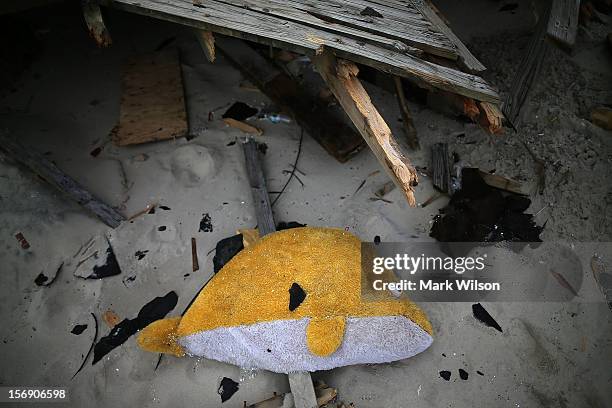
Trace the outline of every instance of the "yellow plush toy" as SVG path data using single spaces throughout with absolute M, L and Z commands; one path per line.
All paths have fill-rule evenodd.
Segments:
M 138 337 L 138 343 L 145 350 L 182 355 L 200 356 L 244 367 L 281 372 L 325 370 L 345 365 L 388 362 L 408 358 L 426 349 L 432 342 L 432 328 L 424 313 L 407 299 L 394 297 L 391 293 L 376 294 L 372 299 L 364 298 L 361 289 L 361 247 L 359 239 L 341 229 L 305 227 L 283 230 L 266 236 L 239 252 L 211 279 L 184 316 L 157 321 L 145 328 Z

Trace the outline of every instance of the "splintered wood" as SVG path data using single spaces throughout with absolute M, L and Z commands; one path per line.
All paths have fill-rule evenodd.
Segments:
M 185 106 L 181 70 L 177 50 L 168 50 L 163 52 L 132 58 L 125 64 L 122 77 L 122 93 L 119 123 L 113 131 L 112 139 L 115 144 L 121 146 L 137 144 L 180 137 L 185 136 L 188 132 L 187 116 Z
M 333 54 L 325 52 L 313 59 L 319 72 L 340 104 L 351 119 L 384 169 L 395 183 L 402 189 L 410 206 L 416 206 L 416 202 L 412 188 L 418 184 L 418 176 L 416 171 L 400 150 L 388 126 L 373 104 L 370 98 L 357 77 L 358 69 L 356 65 L 350 62 L 341 60 L 337 61 Z

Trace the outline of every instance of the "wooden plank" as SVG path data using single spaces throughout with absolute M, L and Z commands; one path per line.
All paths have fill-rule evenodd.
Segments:
M 225 3 L 243 7 L 247 9 L 311 26 L 323 29 L 330 32 L 365 41 L 393 50 L 418 56 L 423 52 L 419 49 L 408 45 L 401 41 L 356 28 L 336 23 L 329 19 L 290 5 L 283 1 L 267 0 L 219 0 Z M 195 3 L 202 0 L 193 0 Z
M 579 12 L 580 4 L 580 0 L 552 0 L 550 15 L 547 25 L 547 33 L 549 37 L 563 47 L 569 49 L 573 48 L 575 43 L 578 25 Z
M 480 116 L 479 121 L 482 127 L 490 133 L 493 134 L 499 134 L 503 133 L 503 121 L 504 117 L 498 106 L 496 105 L 485 102 L 480 102 L 479 105 Z
M 289 383 L 294 403 L 295 408 L 317 408 L 318 405 L 310 373 L 305 371 L 300 372 L 293 372 L 288 374 Z
M 447 143 L 436 143 L 431 146 L 432 156 L 432 184 L 441 191 L 449 194 L 449 195 L 453 193 L 452 188 L 451 174 L 452 170 L 452 164 Z
M 185 136 L 188 132 L 187 116 L 184 99 L 181 69 L 177 50 L 170 49 L 163 52 L 130 58 L 124 67 L 122 78 L 122 92 L 119 123 L 113 131 L 113 140 L 116 145 L 123 146 L 173 138 Z
M 317 69 L 336 97 L 339 102 L 353 122 L 370 148 L 392 180 L 403 191 L 410 206 L 414 207 L 416 203 L 412 188 L 418 184 L 418 176 L 416 171 L 401 152 L 388 126 L 373 104 L 370 98 L 357 77 L 358 69 L 353 63 L 341 60 L 337 61 L 334 55 L 329 52 L 325 52 L 313 59 Z
M 376 10 L 384 13 L 384 17 L 366 16 L 361 14 L 365 7 L 372 6 L 371 2 L 360 0 L 311 0 L 307 2 L 296 0 L 217 0 L 224 3 L 236 5 L 244 5 L 248 8 L 284 18 L 289 14 L 294 16 L 294 21 L 301 23 L 314 23 L 313 17 L 319 21 L 318 26 L 329 31 L 337 31 L 342 27 L 347 27 L 340 32 L 346 33 L 346 28 L 356 31 L 370 33 L 375 35 L 398 40 L 432 54 L 452 59 L 457 59 L 457 51 L 451 42 L 417 11 L 413 9 L 411 13 L 407 7 L 404 11 L 387 7 L 381 4 L 375 5 Z M 366 35 L 360 34 L 360 39 L 367 40 Z M 305 17 L 304 14 L 312 17 Z
M 272 208 L 270 202 L 260 158 L 260 152 L 257 146 L 257 141 L 250 139 L 242 145 L 246 163 L 249 182 L 252 192 L 259 233 L 262 237 L 276 230 L 272 212 Z
M 256 216 L 258 224 L 258 230 L 260 237 L 264 236 L 275 231 L 276 229 L 264 175 L 259 148 L 256 141 L 250 139 L 242 144 L 246 163 L 246 168 L 253 197 Z M 293 396 L 294 402 L 296 408 L 316 408 L 318 405 L 311 378 L 310 372 L 301 372 L 289 373 L 288 375 L 291 392 Z
M 519 125 L 521 108 L 527 98 L 530 89 L 534 81 L 538 75 L 547 52 L 549 45 L 547 41 L 546 31 L 550 9 L 550 5 L 548 5 L 540 16 L 536 29 L 530 40 L 528 48 L 515 74 L 509 91 L 502 105 L 502 112 L 511 125 L 516 129 Z
M 213 33 L 209 31 L 203 30 L 197 30 L 196 28 L 195 32 L 196 36 L 209 62 L 214 63 L 216 57 L 215 54 L 215 39 Z
M 431 3 L 427 0 L 388 0 L 390 4 L 399 3 L 409 4 L 418 10 L 435 25 L 438 30 L 445 35 L 456 48 L 461 62 L 465 68 L 474 73 L 485 71 L 486 67 L 478 60 L 448 26 L 431 6 Z M 373 0 L 377 2 L 381 0 Z
M 308 89 L 277 68 L 243 41 L 218 35 L 217 42 L 219 50 L 254 84 L 277 105 L 292 116 L 327 152 L 341 162 L 345 162 L 365 146 L 365 142 L 357 132 L 341 118 L 344 114 L 340 108 L 328 107 L 326 102 L 320 99 L 313 89 Z
M 249 40 L 313 56 L 325 49 L 332 50 L 337 56 L 370 66 L 382 71 L 408 78 L 423 86 L 433 86 L 484 101 L 497 102 L 499 98 L 497 92 L 480 77 L 421 60 L 413 56 L 399 53 L 375 45 L 271 16 L 264 15 L 212 0 L 208 1 L 205 9 L 198 8 L 186 0 L 106 0 L 108 4 L 121 9 L 231 36 Z
M 4 150 L 12 159 L 20 163 L 28 168 L 36 174 L 75 201 L 80 205 L 94 214 L 107 225 L 112 228 L 116 228 L 125 218 L 114 209 L 102 202 L 73 179 L 64 173 L 48 160 L 30 148 L 26 148 L 12 138 L 5 134 L 0 133 L 0 149 Z

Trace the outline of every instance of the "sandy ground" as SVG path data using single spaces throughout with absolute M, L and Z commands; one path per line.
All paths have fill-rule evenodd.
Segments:
M 247 371 L 211 360 L 165 358 L 155 372 L 157 356 L 139 350 L 133 338 L 71 380 L 93 338 L 92 312 L 98 317 L 101 335 L 109 331 L 99 316 L 109 308 L 122 317 L 134 317 L 143 304 L 174 289 L 178 294 L 177 315 L 212 274 L 212 249 L 218 240 L 255 223 L 240 145 L 226 145 L 242 136 L 239 131 L 226 127 L 220 120 L 208 121 L 208 112 L 240 100 L 261 108 L 271 104 L 263 94 L 239 87 L 243 77 L 221 57 L 214 65 L 206 61 L 188 29 L 119 12 L 108 13 L 108 24 L 115 43 L 110 49 L 96 49 L 76 12 L 48 20 L 44 12 L 30 16 L 42 44 L 41 53 L 0 102 L 0 127 L 43 154 L 101 198 L 129 217 L 153 201 L 170 207 L 125 223 L 113 231 L 6 158 L 0 159 L 0 317 L 0 385 L 49 385 L 70 387 L 71 406 L 221 406 L 216 386 L 224 375 L 240 381 L 240 390 L 222 406 L 241 407 L 289 390 L 285 375 Z M 501 334 L 474 320 L 469 303 L 423 303 L 436 335 L 431 349 L 411 359 L 384 365 L 346 367 L 312 375 L 339 389 L 339 399 L 359 407 L 522 407 L 612 407 L 612 375 L 611 312 L 604 303 L 575 302 L 567 303 L 486 303 L 487 308 L 505 330 Z M 428 166 L 428 145 L 444 140 L 469 164 L 535 184 L 534 163 L 522 144 L 526 142 L 547 164 L 547 185 L 543 195 L 534 194 L 532 208 L 539 223 L 548 222 L 543 237 L 547 241 L 564 240 L 588 272 L 594 246 L 581 247 L 580 241 L 611 241 L 612 229 L 609 213 L 612 136 L 584 120 L 592 106 L 612 103 L 611 58 L 601 41 L 610 28 L 594 24 L 580 31 L 577 50 L 571 57 L 554 49 L 526 110 L 525 125 L 519 132 L 491 138 L 478 127 L 411 104 L 423 150 L 407 153 L 415 165 Z M 345 164 L 338 164 L 306 133 L 299 165 L 303 187 L 294 180 L 275 207 L 275 220 L 346 228 L 367 241 L 379 234 L 383 241 L 427 240 L 432 218 L 447 201 L 441 198 L 425 208 L 410 209 L 396 189 L 387 196 L 392 203 L 369 200 L 387 180 L 383 173 L 368 177 L 379 165 L 367 150 Z M 108 143 L 96 159 L 88 153 L 106 140 L 119 115 L 119 65 L 129 54 L 150 52 L 168 37 L 175 37 L 181 55 L 192 138 L 119 149 Z M 456 2 L 444 1 L 439 3 L 461 36 L 491 70 L 485 76 L 504 92 L 525 48 L 532 14 L 527 2 L 520 2 L 515 14 L 498 12 L 499 3 L 481 0 L 468 14 Z M 123 274 L 96 281 L 79 280 L 66 269 L 50 287 L 34 286 L 34 278 L 42 271 L 51 274 L 55 264 L 72 256 L 92 235 L 108 233 Z M 281 189 L 296 153 L 301 130 L 296 124 L 261 123 L 268 149 L 264 162 L 270 191 Z M 368 85 L 374 100 L 396 134 L 402 135 L 394 96 Z M 190 238 L 197 237 L 201 269 L 192 274 Z M 423 202 L 434 193 L 426 176 L 416 189 L 417 202 Z M 213 232 L 197 232 L 203 213 L 212 216 Z M 22 231 L 32 248 L 22 250 L 13 236 Z M 89 324 L 81 336 L 69 333 L 75 324 Z M 591 273 L 585 274 L 584 290 L 594 290 Z M 449 383 L 438 376 L 441 369 L 453 372 Z M 459 367 L 471 374 L 466 382 L 458 378 Z M 138 250 L 149 250 L 142 260 L 134 256 Z M 360 192 L 354 192 L 366 176 L 367 180 Z M 601 254 L 609 265 L 610 253 Z

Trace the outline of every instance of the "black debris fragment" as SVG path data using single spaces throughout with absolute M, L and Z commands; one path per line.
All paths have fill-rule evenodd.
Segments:
M 177 295 L 173 290 L 162 297 L 157 297 L 142 307 L 135 319 L 125 319 L 112 328 L 109 334 L 101 338 L 94 346 L 94 356 L 92 365 L 99 361 L 103 357 L 111 351 L 125 342 L 128 338 L 154 321 L 162 319 L 176 306 L 178 299 Z
M 212 232 L 213 230 L 212 221 L 210 216 L 208 213 L 204 213 L 199 225 L 199 232 Z
M 138 260 L 142 260 L 146 255 L 149 251 L 147 250 L 137 250 L 134 255 Z
M 106 260 L 104 264 L 100 266 L 94 266 L 93 269 L 92 274 L 87 277 L 87 279 L 99 279 L 120 274 L 121 270 L 111 246 L 109 243 L 106 253 Z
M 485 376 L 483 375 L 485 374 L 480 371 L 476 371 L 476 373 L 482 376 Z
M 462 369 L 459 369 L 459 375 L 462 380 L 467 380 L 469 375 L 468 372 Z
M 79 335 L 81 334 L 87 329 L 88 325 L 86 324 L 77 324 L 79 325 L 75 325 L 71 331 L 71 333 L 75 335 Z
M 167 211 L 170 210 L 171 210 L 171 208 L 167 206 L 163 205 L 160 205 L 159 208 Z
M 268 145 L 266 143 L 260 142 L 257 145 L 257 147 L 260 153 L 264 155 L 265 155 L 268 149 Z
M 75 373 L 71 378 L 72 379 L 82 370 L 92 351 L 93 350 L 97 340 L 98 334 L 98 322 L 96 316 L 92 313 L 90 313 L 94 321 L 94 334 L 91 345 L 90 346 L 87 353 L 83 359 L 81 364 L 78 369 Z
M 446 370 L 444 370 L 439 372 L 440 377 L 447 381 L 449 381 L 451 377 L 451 372 Z
M 381 239 L 379 235 L 376 235 L 374 238 L 374 243 L 375 245 L 379 245 L 381 243 Z
M 503 332 L 502 328 L 496 321 L 480 303 L 472 304 L 472 310 L 475 318 L 482 322 L 487 326 L 492 327 L 499 331 L 499 332 Z
M 213 258 L 213 267 L 214 273 L 216 273 L 239 252 L 244 248 L 243 243 L 243 238 L 242 234 L 239 234 L 223 239 L 218 242 L 216 246 L 215 255 Z
M 150 210 L 149 210 L 147 214 L 155 214 L 156 206 L 153 205 Z
M 217 392 L 221 397 L 222 403 L 228 400 L 237 392 L 239 388 L 239 384 L 231 379 L 227 377 L 223 377 L 221 381 Z
M 46 286 L 45 282 L 47 282 L 48 278 L 49 277 L 45 276 L 42 272 L 35 278 L 35 281 L 34 281 L 37 286 Z
M 252 107 L 242 102 L 238 101 L 231 105 L 222 116 L 222 118 L 229 118 L 237 120 L 242 121 L 258 113 L 258 109 Z
M 360 15 L 364 16 L 368 16 L 375 17 L 384 18 L 382 17 L 384 16 L 374 9 L 368 6 L 367 7 L 363 9 L 360 13 Z
M 236 144 L 236 140 L 232 141 L 231 141 L 225 145 L 228 146 L 232 146 Z
M 158 231 L 164 231 L 168 228 L 165 226 L 159 226 L 158 229 Z
M 430 233 L 431 236 L 442 242 L 541 242 L 539 235 L 544 228 L 536 225 L 532 214 L 523 213 L 531 203 L 529 198 L 515 194 L 503 192 L 486 184 L 481 177 L 478 168 L 463 168 L 461 189 L 453 194 L 449 203 L 434 220 Z
M 101 153 L 102 149 L 103 148 L 99 146 L 95 148 L 94 148 L 90 153 L 91 156 L 96 157 Z
M 289 290 L 290 295 L 289 306 L 289 311 L 293 311 L 303 302 L 306 297 L 306 294 L 299 284 L 294 282 Z

